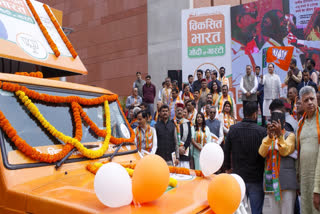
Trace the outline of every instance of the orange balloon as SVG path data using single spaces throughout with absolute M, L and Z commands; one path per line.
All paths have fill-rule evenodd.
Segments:
M 240 186 L 235 178 L 231 175 L 225 173 L 215 176 L 213 179 L 210 183 L 208 189 L 208 202 L 212 210 L 217 214 L 231 214 L 235 212 L 239 206 L 241 201 L 241 191 Z
M 169 184 L 170 174 L 168 166 L 164 159 L 157 155 L 147 155 L 138 162 L 133 173 L 132 180 L 132 186 L 133 200 L 138 203 L 144 203 L 149 202 L 155 200 L 161 196 L 166 190 Z

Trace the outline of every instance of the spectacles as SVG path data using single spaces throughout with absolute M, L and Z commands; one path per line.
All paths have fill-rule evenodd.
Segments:
M 210 114 L 215 114 L 217 112 L 210 112 Z

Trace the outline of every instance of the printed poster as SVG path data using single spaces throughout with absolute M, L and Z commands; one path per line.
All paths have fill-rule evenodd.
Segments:
M 297 59 L 297 66 L 299 70 L 303 71 L 305 62 L 307 58 L 311 58 L 315 60 L 316 64 L 315 70 L 320 70 L 320 65 L 319 61 L 320 57 L 320 15 L 319 0 L 285 0 L 281 1 L 275 0 L 258 0 L 258 1 L 246 4 L 235 6 L 231 8 L 232 60 L 232 86 L 235 90 L 238 115 L 241 119 L 242 111 L 242 105 L 240 85 L 240 78 L 245 75 L 246 65 L 251 65 L 254 71 L 255 66 L 261 66 L 261 71 L 259 75 L 259 80 L 267 72 L 267 50 L 271 47 L 282 47 L 291 48 L 292 52 L 292 58 Z M 287 75 L 288 68 L 275 63 L 275 73 L 279 75 L 282 83 Z M 282 84 L 281 96 L 286 98 L 287 94 L 287 89 L 286 85 Z M 274 54 L 280 57 L 286 52 L 280 52 Z M 290 53 L 286 58 L 287 64 L 288 65 Z M 271 48 L 268 53 L 272 53 Z
M 230 6 L 226 5 L 222 6 L 202 8 L 183 10 L 182 13 L 182 64 L 183 82 L 187 82 L 187 77 L 191 74 L 195 76 L 196 70 L 201 69 L 204 71 L 207 69 L 218 71 L 220 67 L 225 67 L 226 75 L 231 77 L 231 48 L 230 17 Z
M 42 22 L 60 52 L 60 56 L 56 58 L 49 44 L 43 34 L 30 9 L 25 0 L 0 0 L 0 57 L 8 58 L 35 64 L 58 68 L 64 70 L 75 71 L 81 73 L 88 73 L 79 58 L 74 59 L 63 41 L 44 8 L 42 3 L 32 0 L 31 2 Z

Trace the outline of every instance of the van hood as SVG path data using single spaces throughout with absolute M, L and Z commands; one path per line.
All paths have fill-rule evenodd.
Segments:
M 110 208 L 104 205 L 100 202 L 95 194 L 94 187 L 94 174 L 84 169 L 75 169 L 73 170 L 64 171 L 53 176 L 42 177 L 19 185 L 13 188 L 15 191 L 22 192 L 26 195 L 26 211 L 32 213 L 76 213 L 155 213 L 197 213 L 208 209 L 207 194 L 208 185 L 212 178 L 200 178 L 189 176 L 175 175 L 178 179 L 178 186 L 166 192 L 157 200 L 140 206 L 133 204 L 118 208 Z

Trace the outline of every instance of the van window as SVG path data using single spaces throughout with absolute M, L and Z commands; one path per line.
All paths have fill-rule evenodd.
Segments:
M 64 144 L 64 143 L 52 136 L 29 111 L 13 93 L 0 89 L 0 109 L 15 129 L 20 137 L 33 147 L 44 146 L 59 144 Z M 36 100 L 32 100 L 46 119 L 50 123 L 58 130 L 66 135 L 74 137 L 74 130 L 72 109 L 70 103 L 58 104 L 46 103 Z M 110 110 L 112 136 L 119 138 L 129 138 L 128 134 L 129 130 L 118 105 L 116 101 L 109 104 Z M 26 87 L 37 92 L 58 96 L 79 96 L 85 98 L 93 98 L 101 96 L 101 94 L 81 92 L 73 90 L 59 89 L 47 87 L 42 87 L 26 85 Z M 82 106 L 84 110 L 93 122 L 101 129 L 105 129 L 105 119 L 104 104 L 93 106 Z M 81 142 L 100 142 L 104 140 L 104 138 L 97 136 L 82 119 L 82 130 L 83 134 Z M 17 149 L 7 136 L 5 134 L 5 147 L 7 152 Z

